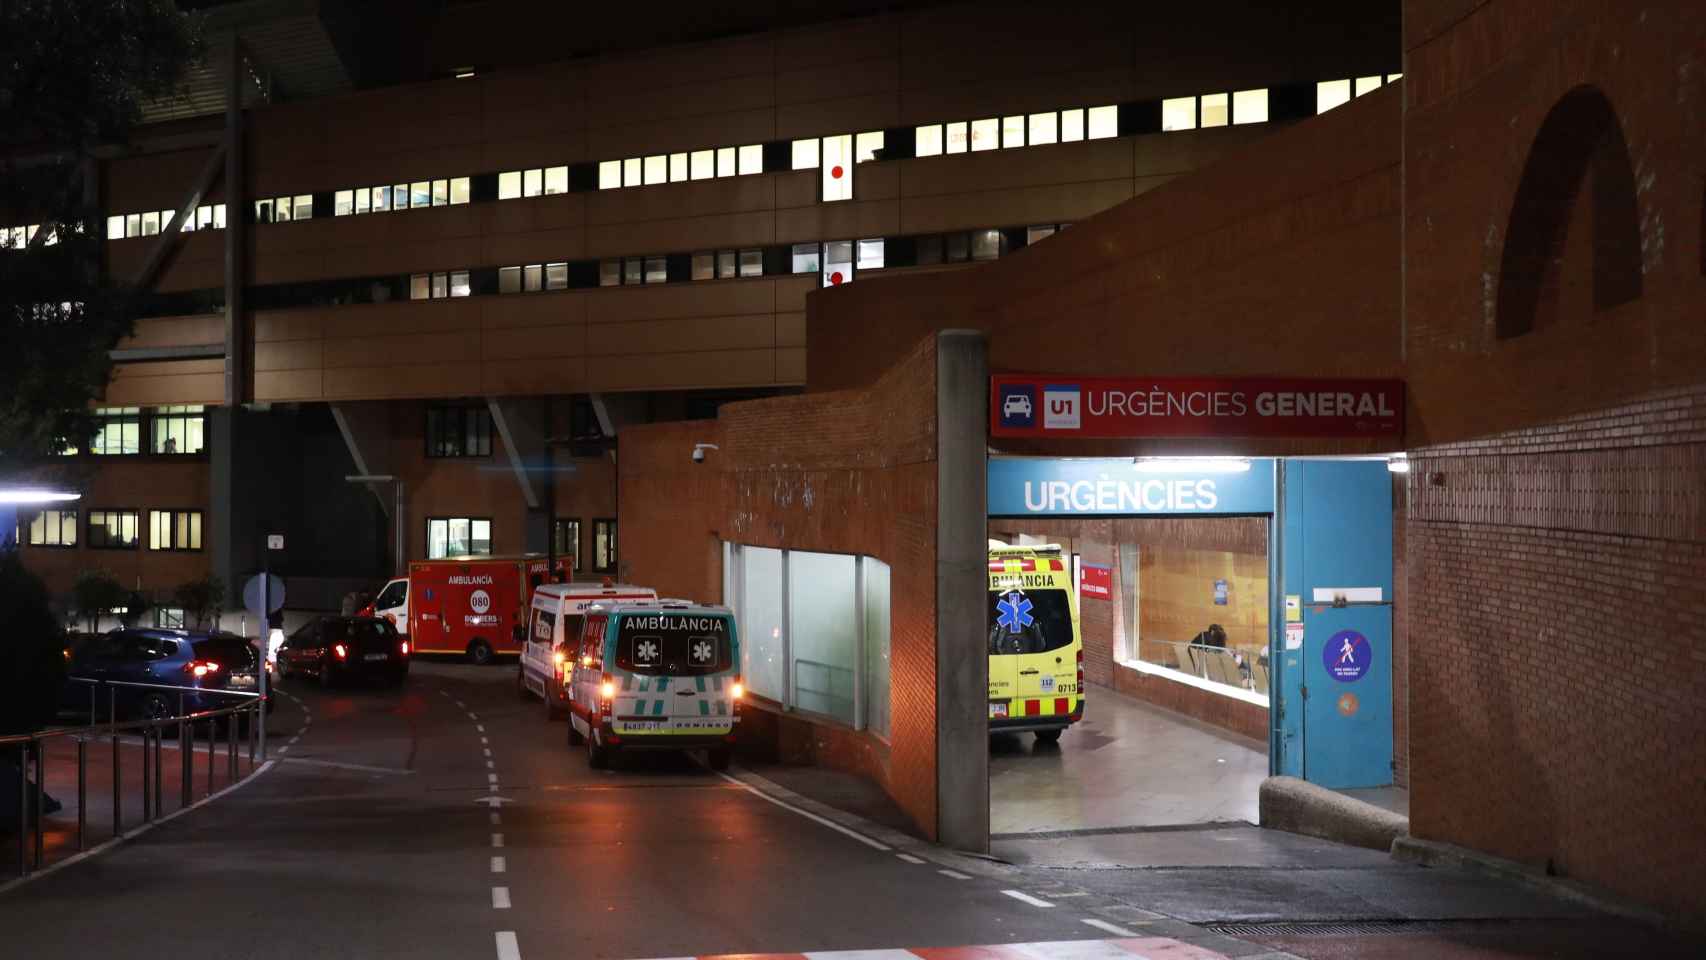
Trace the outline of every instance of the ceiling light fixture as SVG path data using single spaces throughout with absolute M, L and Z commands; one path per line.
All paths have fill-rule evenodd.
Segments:
M 1241 473 L 1250 471 L 1250 461 L 1242 458 L 1185 457 L 1181 458 L 1136 458 L 1132 466 L 1137 472 L 1177 474 Z

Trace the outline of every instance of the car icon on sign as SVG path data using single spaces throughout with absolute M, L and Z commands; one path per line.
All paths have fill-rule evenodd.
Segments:
M 1013 418 L 1017 417 L 1028 418 L 1032 416 L 1032 405 L 1029 397 L 1021 394 L 1011 394 L 1004 399 L 1002 411 L 1004 418 Z

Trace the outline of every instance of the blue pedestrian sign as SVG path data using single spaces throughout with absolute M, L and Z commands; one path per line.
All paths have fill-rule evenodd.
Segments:
M 1347 683 L 1359 680 L 1366 674 L 1372 662 L 1372 648 L 1366 637 L 1356 630 L 1342 630 L 1332 635 L 1323 648 L 1323 664 L 1328 674 L 1337 681 Z
M 1031 613 L 1034 604 L 1017 591 L 1008 592 L 997 604 L 998 625 L 1006 628 L 1009 633 L 1017 634 L 1034 623 L 1034 618 Z

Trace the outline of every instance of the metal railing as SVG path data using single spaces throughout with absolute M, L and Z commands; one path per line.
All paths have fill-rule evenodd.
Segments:
M 252 775 L 256 762 L 264 762 L 264 707 L 259 693 L 134 682 L 68 678 L 90 687 L 90 723 L 84 727 L 48 729 L 29 734 L 0 736 L 0 758 L 16 757 L 18 785 L 17 838 L 17 875 L 22 877 L 44 866 L 46 784 L 48 768 L 45 746 L 56 740 L 71 740 L 76 746 L 77 786 L 76 851 L 88 849 L 88 746 L 104 737 L 110 739 L 112 772 L 112 837 L 122 837 L 124 788 L 120 733 L 139 731 L 142 753 L 141 814 L 143 823 L 153 823 L 163 815 L 164 799 L 161 742 L 167 729 L 175 726 L 181 761 L 179 811 L 189 807 L 194 790 L 196 727 L 205 720 L 207 731 L 207 793 L 213 794 L 220 718 L 224 719 L 227 783 L 237 782 L 239 766 L 238 735 L 239 717 L 246 717 L 249 761 Z M 119 721 L 119 688 L 168 692 L 177 696 L 176 715 Z M 236 697 L 240 702 L 232 706 L 187 712 L 188 697 Z M 107 687 L 107 721 L 97 722 L 99 688 Z

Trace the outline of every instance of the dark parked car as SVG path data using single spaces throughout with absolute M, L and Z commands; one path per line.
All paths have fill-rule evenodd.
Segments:
M 295 674 L 316 676 L 323 686 L 329 687 L 345 680 L 359 678 L 378 679 L 392 685 L 400 685 L 407 677 L 410 651 L 408 640 L 399 634 L 388 621 L 370 617 L 322 616 L 308 623 L 293 633 L 277 650 L 277 663 L 280 676 Z
M 204 693 L 209 690 L 257 691 L 258 653 L 247 639 L 231 634 L 162 629 L 130 628 L 88 638 L 69 649 L 68 676 L 75 679 L 146 684 L 182 688 L 177 691 L 98 684 L 94 697 L 97 719 L 106 717 L 109 700 L 115 704 L 120 718 L 176 716 L 180 700 L 187 711 L 207 710 L 236 705 L 241 698 Z M 62 697 L 63 708 L 88 716 L 91 698 L 89 683 L 67 682 Z

